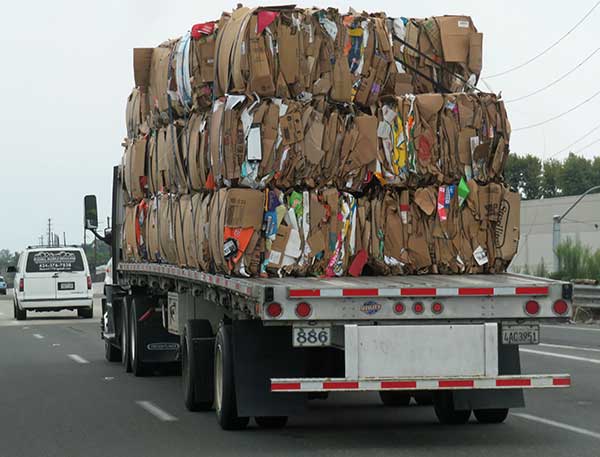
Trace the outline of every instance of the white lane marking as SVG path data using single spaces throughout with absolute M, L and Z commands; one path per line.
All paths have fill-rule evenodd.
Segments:
M 82 364 L 87 364 L 90 362 L 77 354 L 68 354 L 68 357 L 75 361 L 76 362 Z
M 560 354 L 556 353 L 526 349 L 520 348 L 520 352 L 522 352 L 534 354 L 554 357 L 580 361 L 591 363 L 600 364 L 600 359 L 594 359 L 564 354 Z
M 585 351 L 594 352 L 600 352 L 600 348 L 581 347 L 575 346 L 566 345 L 554 344 L 544 343 L 540 343 L 539 346 L 542 346 L 552 348 L 566 349 L 573 350 Z
M 600 328 L 588 328 L 572 326 L 551 325 L 541 325 L 541 327 L 555 328 L 571 330 L 590 331 L 600 332 Z
M 62 345 L 59 343 L 54 343 L 53 342 L 52 347 L 57 347 Z
M 151 414 L 163 421 L 177 421 L 178 419 L 168 413 L 149 401 L 136 401 L 137 404 Z
M 4 315 L 4 313 L 2 312 L 0 312 L 0 315 Z
M 36 334 L 38 333 L 34 334 L 33 333 L 33 337 L 39 339 L 44 339 L 44 336 L 40 334 Z
M 511 413 L 511 415 L 524 419 L 548 425 L 577 433 L 595 438 L 600 440 L 600 433 L 595 432 L 590 430 L 551 420 L 536 416 L 528 414 L 520 413 Z

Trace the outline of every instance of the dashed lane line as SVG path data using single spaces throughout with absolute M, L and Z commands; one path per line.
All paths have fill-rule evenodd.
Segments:
M 82 364 L 87 364 L 90 362 L 77 354 L 68 354 L 68 357 L 75 361 L 76 362 Z
M 544 343 L 540 343 L 539 346 L 547 347 L 552 348 L 564 349 L 581 351 L 596 352 L 600 352 L 600 348 L 583 347 L 566 345 L 554 344 Z
M 573 326 L 555 325 L 541 325 L 541 327 L 546 328 L 556 328 L 566 330 L 591 331 L 594 332 L 600 332 L 600 328 L 589 328 Z
M 574 426 L 564 423 L 555 421 L 532 415 L 528 414 L 520 413 L 512 413 L 511 415 L 523 419 L 540 423 L 565 430 L 573 432 L 600 440 L 600 433 L 595 432 L 590 430 Z
M 597 364 L 600 364 L 600 359 L 594 359 L 583 357 L 564 354 L 560 354 L 551 352 L 540 351 L 528 349 L 520 348 L 520 352 L 529 353 L 538 355 L 549 356 L 553 357 L 579 361 Z
M 178 419 L 160 408 L 153 403 L 149 401 L 136 401 L 137 404 L 145 410 L 157 418 L 162 421 L 169 422 L 177 421 Z
M 34 338 L 39 339 L 44 339 L 44 336 L 40 334 L 36 333 L 32 335 Z

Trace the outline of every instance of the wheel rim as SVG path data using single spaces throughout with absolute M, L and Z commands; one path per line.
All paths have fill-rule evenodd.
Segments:
M 133 319 L 132 320 L 130 331 L 130 347 L 131 359 L 133 363 L 135 361 L 136 353 L 136 346 L 135 342 L 136 338 L 135 333 L 135 323 Z
M 222 387 L 223 377 L 222 354 L 220 345 L 217 345 L 216 349 L 215 366 L 215 407 L 217 411 L 221 410 L 222 401 L 222 397 L 223 385 Z

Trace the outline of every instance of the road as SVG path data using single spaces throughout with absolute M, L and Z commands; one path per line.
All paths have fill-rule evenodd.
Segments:
M 72 312 L 32 314 L 23 323 L 12 319 L 12 298 L 0 297 L 0 457 L 90 457 L 265 456 L 470 456 L 556 456 L 599 457 L 600 449 L 600 327 L 542 327 L 542 345 L 523 348 L 522 357 L 525 372 L 572 373 L 574 386 L 570 389 L 526 392 L 527 408 L 513 411 L 505 423 L 500 425 L 481 425 L 472 420 L 470 424 L 454 427 L 439 425 L 431 407 L 411 406 L 397 409 L 382 407 L 376 395 L 336 393 L 327 400 L 315 400 L 308 415 L 291 418 L 286 429 L 273 431 L 258 429 L 253 425 L 243 432 L 224 432 L 217 426 L 213 413 L 189 413 L 183 405 L 179 377 L 170 375 L 137 378 L 125 373 L 120 364 L 110 364 L 104 360 L 103 344 L 99 338 L 99 303 L 95 305 L 94 320 L 77 319 Z

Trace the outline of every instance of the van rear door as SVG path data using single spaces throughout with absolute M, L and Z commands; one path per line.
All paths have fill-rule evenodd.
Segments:
M 27 259 L 25 275 L 25 300 L 51 300 L 72 298 L 87 298 L 87 271 L 81 251 L 70 249 L 54 250 L 43 250 L 30 252 Z

